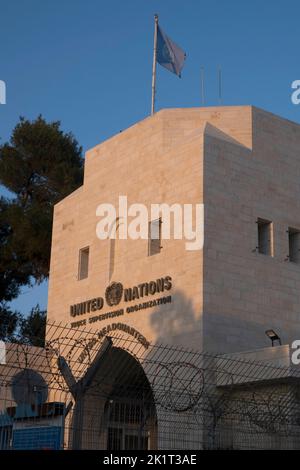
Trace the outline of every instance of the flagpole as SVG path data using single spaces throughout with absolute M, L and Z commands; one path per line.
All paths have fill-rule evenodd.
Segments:
M 151 111 L 151 115 L 153 115 L 155 111 L 155 103 L 156 83 L 156 73 L 157 53 L 157 40 L 158 20 L 158 15 L 155 15 L 154 18 L 155 23 L 154 24 L 154 42 L 153 57 L 152 78 L 152 96 Z

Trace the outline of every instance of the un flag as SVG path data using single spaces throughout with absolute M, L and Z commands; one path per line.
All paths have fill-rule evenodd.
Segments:
M 185 52 L 166 35 L 162 29 L 158 25 L 157 34 L 157 47 L 156 54 L 157 62 L 164 67 L 178 76 L 181 77 L 181 71 L 183 67 L 186 56 Z

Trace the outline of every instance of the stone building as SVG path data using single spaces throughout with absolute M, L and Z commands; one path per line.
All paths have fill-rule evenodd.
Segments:
M 251 106 L 162 110 L 86 152 L 83 186 L 55 206 L 54 215 L 48 307 L 47 349 L 52 355 L 47 361 L 51 377 L 59 378 L 59 391 L 49 389 L 48 403 L 64 403 L 66 430 L 63 446 L 70 448 L 132 449 L 261 448 L 299 448 L 299 372 L 291 363 L 291 343 L 300 337 L 299 309 L 300 305 L 300 159 L 300 125 Z M 137 235 L 137 219 L 142 237 L 128 236 L 133 219 Z M 163 204 L 160 212 L 153 216 L 152 207 Z M 105 213 L 103 204 L 116 212 Z M 170 227 L 170 237 L 165 236 L 165 227 Z M 105 238 L 101 235 L 104 229 L 111 235 Z M 271 347 L 272 334 L 275 347 Z
M 148 341 L 186 346 L 200 350 L 228 353 L 262 348 L 271 345 L 264 331 L 272 327 L 286 344 L 300 337 L 299 311 L 300 303 L 300 222 L 299 173 L 300 126 L 296 124 L 251 106 L 162 110 L 86 152 L 84 185 L 55 206 L 49 292 L 48 319 L 100 330 L 113 323 L 121 323 L 134 328 Z M 186 239 L 162 239 L 159 248 L 149 257 L 149 240 L 99 240 L 96 230 L 99 217 L 95 214 L 99 203 L 109 203 L 118 208 L 120 196 L 127 196 L 128 204 L 143 203 L 148 209 L 151 204 L 204 204 L 204 248 L 199 250 L 186 250 Z M 171 289 L 137 297 L 131 301 L 125 295 L 125 290 L 169 276 L 171 280 Z M 106 288 L 113 283 L 122 283 L 124 296 L 116 306 L 108 305 L 105 296 Z M 171 295 L 171 302 L 127 313 L 128 307 Z M 103 299 L 92 309 L 86 302 L 99 297 Z M 104 314 L 123 309 L 119 316 L 106 318 Z M 123 221 L 120 217 L 115 223 L 121 231 Z M 69 314 L 73 305 L 75 317 Z M 162 214 L 161 223 L 166 223 Z

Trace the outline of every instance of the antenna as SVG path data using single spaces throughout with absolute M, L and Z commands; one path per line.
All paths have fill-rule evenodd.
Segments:
M 200 70 L 201 80 L 201 98 L 202 106 L 206 105 L 205 104 L 205 100 L 204 87 L 204 67 L 202 66 Z
M 218 69 L 218 88 L 219 102 L 220 107 L 222 104 L 222 73 L 221 66 L 219 66 Z

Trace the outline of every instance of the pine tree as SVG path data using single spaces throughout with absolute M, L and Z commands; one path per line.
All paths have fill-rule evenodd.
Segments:
M 46 319 L 46 311 L 40 310 L 39 304 L 32 309 L 28 317 L 24 318 L 20 320 L 20 341 L 23 343 L 35 346 L 43 347 L 45 339 Z
M 53 210 L 54 205 L 81 185 L 83 176 L 83 168 L 82 149 L 71 133 L 64 133 L 60 128 L 60 122 L 47 123 L 41 115 L 36 120 L 30 121 L 22 118 L 13 130 L 10 142 L 0 146 L 0 183 L 6 187 L 13 195 L 12 199 L 1 198 L 0 203 L 0 302 L 4 300 L 10 300 L 18 295 L 19 287 L 33 281 L 41 282 L 48 276 L 49 270 L 52 226 Z

